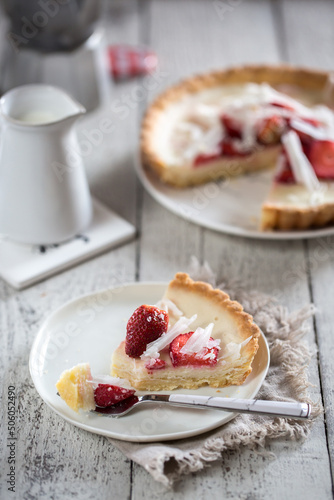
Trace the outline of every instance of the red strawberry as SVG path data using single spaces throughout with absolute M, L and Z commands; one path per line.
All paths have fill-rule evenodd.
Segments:
M 319 179 L 334 179 L 334 141 L 324 140 L 320 141 L 311 141 L 308 156 L 310 161 L 314 169 L 316 174 Z
M 213 161 L 220 158 L 222 156 L 219 154 L 200 154 L 195 158 L 194 162 L 194 166 L 196 167 L 208 162 Z
M 214 366 L 217 362 L 217 357 L 219 349 L 216 347 L 209 348 L 205 348 L 200 357 L 195 353 L 184 354 L 180 352 L 182 348 L 193 334 L 195 332 L 189 332 L 178 336 L 174 339 L 170 345 L 170 356 L 172 363 L 174 367 L 181 366 Z M 209 357 L 206 359 L 203 358 L 209 353 L 213 354 L 212 359 Z M 210 340 L 215 340 L 210 337 Z
M 135 391 L 133 390 L 125 389 L 125 388 L 108 384 L 99 384 L 95 390 L 94 393 L 95 404 L 100 407 L 107 407 L 114 404 L 118 403 L 134 395 Z
M 145 368 L 149 371 L 155 370 L 164 369 L 166 365 L 166 362 L 163 360 L 159 358 L 155 358 L 157 359 L 151 359 L 147 362 L 145 364 Z
M 164 333 L 167 331 L 169 319 L 167 312 L 154 306 L 142 305 L 136 309 L 130 318 L 127 324 L 127 330 L 125 344 L 125 351 L 128 356 L 135 357 L 139 357 L 146 349 L 147 344 L 159 338 Z
M 220 118 L 225 130 L 226 135 L 227 135 L 232 138 L 236 138 L 241 139 L 242 137 L 242 126 L 240 122 L 239 122 L 229 115 L 225 114 L 223 114 Z
M 281 137 L 284 132 L 286 128 L 286 120 L 282 117 L 278 115 L 273 115 L 263 120 L 260 124 L 258 130 L 257 137 L 258 141 L 262 144 L 276 144 L 280 142 Z
M 278 173 L 275 178 L 276 183 L 290 184 L 295 183 L 293 172 L 286 154 L 284 150 L 280 155 L 279 161 L 282 161 L 282 167 Z
M 231 156 L 242 157 L 246 156 L 252 152 L 250 151 L 246 151 L 242 152 L 236 149 L 235 144 L 234 146 L 233 141 L 227 139 L 227 140 L 222 141 L 221 145 L 222 151 L 222 155 L 225 156 Z

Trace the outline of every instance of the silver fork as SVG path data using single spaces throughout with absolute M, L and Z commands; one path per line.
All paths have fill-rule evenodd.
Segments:
M 257 414 L 291 418 L 308 419 L 311 414 L 311 405 L 307 403 L 273 401 L 269 401 L 253 399 L 240 399 L 217 397 L 211 397 L 199 395 L 192 395 L 176 394 L 172 395 L 148 394 L 141 396 L 132 396 L 118 403 L 106 408 L 97 407 L 93 412 L 103 415 L 116 418 L 124 416 L 138 406 L 144 404 L 163 404 L 181 407 L 222 410 L 231 412 Z

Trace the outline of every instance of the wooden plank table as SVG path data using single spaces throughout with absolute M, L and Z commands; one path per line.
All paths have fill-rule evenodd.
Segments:
M 109 3 L 104 20 L 108 42 L 144 43 L 158 52 L 161 70 L 153 91 L 139 94 L 136 88 L 142 88 L 142 81 L 130 81 L 114 86 L 110 106 L 92 115 L 89 122 L 93 126 L 101 116 L 110 116 L 116 125 L 115 132 L 85 159 L 91 188 L 94 195 L 138 227 L 138 236 L 136 240 L 24 291 L 17 292 L 0 280 L 0 318 L 2 347 L 0 355 L 0 368 L 2 375 L 2 406 L 7 409 L 7 387 L 14 384 L 18 398 L 18 439 L 16 447 L 16 494 L 7 491 L 7 425 L 0 434 L 3 455 L 0 498 L 49 499 L 177 499 L 236 499 L 261 500 L 300 499 L 307 500 L 332 498 L 332 468 L 334 447 L 332 386 L 334 342 L 331 336 L 331 327 L 334 323 L 334 239 L 329 237 L 310 241 L 259 241 L 215 233 L 187 222 L 168 212 L 143 191 L 133 172 L 133 153 L 136 146 L 140 119 L 148 101 L 170 84 L 190 74 L 241 63 L 277 63 L 281 61 L 332 69 L 334 33 L 334 3 L 329 0 L 238 1 L 190 0 L 117 0 Z M 292 310 L 313 300 L 318 310 L 307 341 L 319 350 L 309 368 L 313 397 L 322 401 L 326 411 L 316 422 L 308 439 L 302 444 L 291 441 L 271 442 L 267 449 L 277 455 L 273 461 L 246 450 L 224 454 L 223 458 L 196 475 L 187 476 L 170 491 L 154 481 L 143 469 L 128 460 L 104 438 L 73 427 L 52 412 L 36 393 L 28 372 L 29 350 L 39 326 L 48 314 L 68 300 L 81 294 L 129 281 L 142 280 L 169 280 L 176 271 L 187 269 L 191 254 L 208 261 L 221 278 L 242 280 L 247 289 L 257 289 L 275 296 Z M 126 112 L 121 114 L 114 111 L 121 102 Z

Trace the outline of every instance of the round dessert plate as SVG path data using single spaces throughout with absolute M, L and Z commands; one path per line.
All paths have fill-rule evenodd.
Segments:
M 155 174 L 144 167 L 141 162 L 138 155 L 135 162 L 136 171 L 138 176 L 145 188 L 158 203 L 177 215 L 198 225 L 217 231 L 244 237 L 277 240 L 297 239 L 321 237 L 334 234 L 334 227 L 299 231 L 271 231 L 265 232 L 258 229 L 260 220 L 261 206 L 269 190 L 273 175 L 272 171 L 265 171 L 188 188 L 174 188 L 161 182 Z
M 193 436 L 218 427 L 232 419 L 237 414 L 220 411 L 157 406 L 142 407 L 121 418 L 117 419 L 88 412 L 73 412 L 57 394 L 56 385 L 61 373 L 79 363 L 90 362 L 93 377 L 99 374 L 109 374 L 111 355 L 125 336 L 126 322 L 136 308 L 143 303 L 155 304 L 163 295 L 168 284 L 156 283 L 137 283 L 113 288 L 83 296 L 64 305 L 50 316 L 41 327 L 33 344 L 29 359 L 30 372 L 36 388 L 43 400 L 59 415 L 69 422 L 88 431 L 121 440 L 142 442 L 165 441 Z M 261 334 L 259 349 L 253 363 L 253 371 L 242 386 L 236 386 L 220 389 L 205 387 L 193 391 L 187 390 L 173 391 L 180 393 L 243 398 L 251 398 L 256 395 L 263 382 L 269 366 L 269 351 L 265 338 Z

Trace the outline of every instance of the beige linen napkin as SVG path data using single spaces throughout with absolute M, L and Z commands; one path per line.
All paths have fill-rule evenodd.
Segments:
M 314 308 L 311 304 L 290 315 L 287 309 L 279 305 L 270 297 L 261 293 L 244 291 L 241 286 L 224 283 L 217 285 L 215 276 L 207 264 L 200 266 L 197 260 L 193 258 L 190 274 L 193 279 L 206 281 L 228 293 L 232 299 L 238 300 L 247 312 L 253 315 L 255 321 L 264 333 L 269 344 L 271 360 L 267 377 L 257 397 L 261 399 L 311 402 L 312 406 L 312 418 L 306 421 L 241 414 L 228 423 L 219 428 L 196 437 L 163 443 L 135 443 L 110 439 L 111 442 L 129 458 L 142 466 L 158 481 L 169 487 L 183 475 L 200 470 L 210 462 L 218 459 L 224 451 L 237 449 L 244 445 L 254 448 L 264 448 L 267 440 L 281 438 L 293 440 L 300 440 L 307 437 L 313 420 L 322 410 L 320 404 L 315 404 L 309 399 L 308 390 L 307 365 L 311 357 L 310 349 L 302 339 L 308 328 L 306 321 L 314 312 Z

